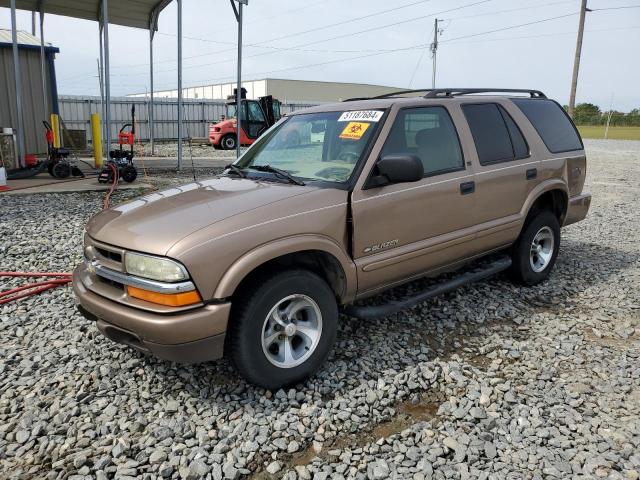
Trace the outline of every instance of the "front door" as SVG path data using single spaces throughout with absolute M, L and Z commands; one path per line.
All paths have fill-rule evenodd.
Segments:
M 418 156 L 423 163 L 425 175 L 420 182 L 396 184 L 354 191 L 352 195 L 353 235 L 353 253 L 358 270 L 358 295 L 362 296 L 412 277 L 421 276 L 427 271 L 450 263 L 464 256 L 464 252 L 473 236 L 474 216 L 474 175 L 471 164 L 466 165 L 456 128 L 446 107 L 442 106 L 400 108 L 380 154 L 410 154 Z
M 248 110 L 247 115 L 247 120 L 243 127 L 247 136 L 251 139 L 257 139 L 268 127 L 268 123 L 260 105 L 256 100 L 249 100 L 245 102 L 245 104 Z

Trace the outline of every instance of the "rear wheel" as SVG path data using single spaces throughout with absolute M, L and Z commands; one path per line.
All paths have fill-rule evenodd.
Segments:
M 227 352 L 240 373 L 251 382 L 268 389 L 275 389 L 300 382 L 312 375 L 326 359 L 336 336 L 338 313 L 337 304 L 333 292 L 323 279 L 307 270 L 290 270 L 267 276 L 263 276 L 246 287 L 237 300 L 228 334 Z
M 236 138 L 235 136 L 231 134 L 226 134 L 221 140 L 220 144 L 224 150 L 231 150 L 236 148 Z
M 137 170 L 134 166 L 130 165 L 126 165 L 122 170 L 121 174 L 121 178 L 128 183 L 131 183 L 136 180 L 137 176 Z
M 514 245 L 512 251 L 512 263 L 511 272 L 513 279 L 525 285 L 534 285 L 543 281 L 548 277 L 555 264 L 560 244 L 560 226 L 557 218 L 551 211 L 545 210 L 536 214 L 527 222 L 520 236 Z

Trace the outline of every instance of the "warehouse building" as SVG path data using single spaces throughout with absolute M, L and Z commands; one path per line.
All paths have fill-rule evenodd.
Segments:
M 354 97 L 373 96 L 400 91 L 400 88 L 376 85 L 352 83 L 282 79 L 267 78 L 257 80 L 243 81 L 242 85 L 247 91 L 247 98 L 256 99 L 261 96 L 270 95 L 286 103 L 323 103 L 340 101 Z M 185 99 L 225 99 L 232 94 L 237 83 L 231 82 L 220 84 L 183 88 L 183 95 Z M 177 98 L 177 90 L 169 90 L 165 91 L 155 92 L 155 97 L 162 98 Z M 144 97 L 148 94 L 136 94 L 131 97 Z
M 59 53 L 59 49 L 45 42 L 44 50 L 44 75 L 41 75 L 40 39 L 24 31 L 17 31 L 19 59 L 22 83 L 22 107 L 24 127 L 25 153 L 41 153 L 46 152 L 46 145 L 42 121 L 48 119 L 51 113 L 58 113 L 58 100 L 54 62 L 55 54 Z M 14 74 L 14 63 L 12 49 L 12 34 L 10 29 L 0 29 L 0 83 L 3 87 L 0 96 L 0 128 L 17 128 L 16 92 Z

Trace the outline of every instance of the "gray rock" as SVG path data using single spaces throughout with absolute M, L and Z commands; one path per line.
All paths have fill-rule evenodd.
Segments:
M 268 465 L 266 469 L 268 473 L 274 475 L 280 471 L 282 467 L 281 466 L 280 462 L 276 461 L 273 461 Z

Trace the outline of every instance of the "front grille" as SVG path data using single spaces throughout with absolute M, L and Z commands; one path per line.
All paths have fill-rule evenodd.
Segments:
M 118 263 L 122 263 L 122 254 L 118 252 L 112 251 L 99 247 L 96 246 L 95 249 L 98 254 L 105 258 L 113 261 Z

